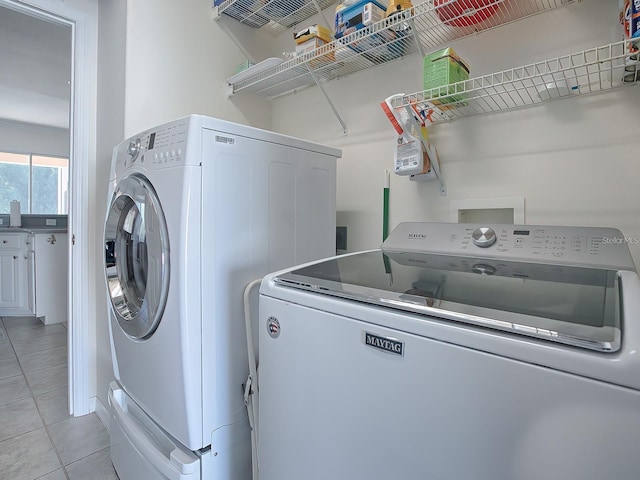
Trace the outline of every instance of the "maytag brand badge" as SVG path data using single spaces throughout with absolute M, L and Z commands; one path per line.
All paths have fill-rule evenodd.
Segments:
M 393 338 L 379 336 L 368 332 L 364 332 L 365 340 L 365 344 L 374 348 L 390 353 L 401 356 L 404 356 L 404 342 Z
M 270 316 L 267 320 L 267 330 L 269 334 L 272 338 L 278 338 L 280 334 L 281 328 L 280 329 L 280 324 L 276 317 Z
M 230 145 L 236 144 L 235 143 L 235 139 L 236 138 L 217 135 L 215 137 L 215 141 L 220 143 L 224 143 Z

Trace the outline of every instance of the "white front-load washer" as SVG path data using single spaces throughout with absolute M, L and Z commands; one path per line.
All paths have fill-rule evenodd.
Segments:
M 243 311 L 243 290 L 246 285 L 272 271 L 335 253 L 335 175 L 338 150 L 313 143 L 207 117 L 194 115 L 148 130 L 121 143 L 114 150 L 109 206 L 105 226 L 105 269 L 110 305 L 110 333 L 115 378 L 109 397 L 115 424 L 111 457 L 122 480 L 137 477 L 149 468 L 146 478 L 192 478 L 240 480 L 251 477 L 250 435 L 242 388 L 249 372 Z M 163 431 L 167 438 L 157 440 Z
M 260 291 L 259 462 L 261 480 L 391 479 L 486 480 L 638 480 L 640 474 L 640 281 L 622 232 L 610 228 L 410 223 L 400 224 L 378 250 L 339 256 L 266 276 Z

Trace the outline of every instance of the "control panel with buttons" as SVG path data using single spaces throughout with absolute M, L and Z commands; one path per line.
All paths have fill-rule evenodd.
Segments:
M 442 223 L 402 223 L 392 232 L 382 246 L 383 250 L 410 251 L 460 255 L 569 265 L 617 268 L 636 270 L 628 247 L 626 237 L 619 230 L 611 228 L 516 225 L 497 224 L 493 225 L 485 225 Z
M 127 168 L 134 166 L 147 169 L 167 168 L 185 164 L 188 139 L 188 119 L 182 119 L 157 128 L 151 129 L 140 134 L 121 147 L 123 151 L 119 154 L 120 161 L 117 166 L 118 174 Z

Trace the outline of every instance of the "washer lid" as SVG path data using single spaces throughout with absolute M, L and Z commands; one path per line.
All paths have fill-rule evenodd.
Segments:
M 164 215 L 155 191 L 147 178 L 139 174 L 132 174 L 125 177 L 118 183 L 111 201 L 105 227 L 105 271 L 109 295 L 113 309 L 120 326 L 126 334 L 135 339 L 147 339 L 153 334 L 158 326 L 165 308 L 169 285 L 169 241 Z
M 384 252 L 380 250 L 336 257 L 279 275 L 274 279 L 276 283 L 319 293 L 427 315 L 434 317 L 512 332 L 599 351 L 613 352 L 620 348 L 621 334 L 619 276 L 616 270 L 579 267 L 409 252 Z

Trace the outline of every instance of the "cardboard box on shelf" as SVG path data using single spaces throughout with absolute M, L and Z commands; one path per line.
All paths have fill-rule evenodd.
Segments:
M 316 24 L 308 27 L 298 32 L 293 34 L 294 40 L 298 45 L 308 41 L 311 39 L 316 37 L 321 39 L 328 43 L 330 42 L 332 38 L 331 31 L 327 28 L 321 25 Z
M 311 53 L 317 49 L 329 43 L 318 37 L 314 37 L 305 42 L 296 46 L 296 56 L 299 56 Z M 316 58 L 313 58 L 309 61 L 309 65 L 315 68 L 326 64 L 335 62 L 335 51 L 332 49 Z
M 424 90 L 441 89 L 433 94 L 439 96 L 448 95 L 444 98 L 433 100 L 434 105 L 439 105 L 441 109 L 455 108 L 455 105 L 446 106 L 448 104 L 462 102 L 465 98 L 465 94 L 456 94 L 455 86 L 447 89 L 440 88 L 451 84 L 469 79 L 469 67 L 465 61 L 451 48 L 444 48 L 444 49 L 434 52 L 424 57 Z

